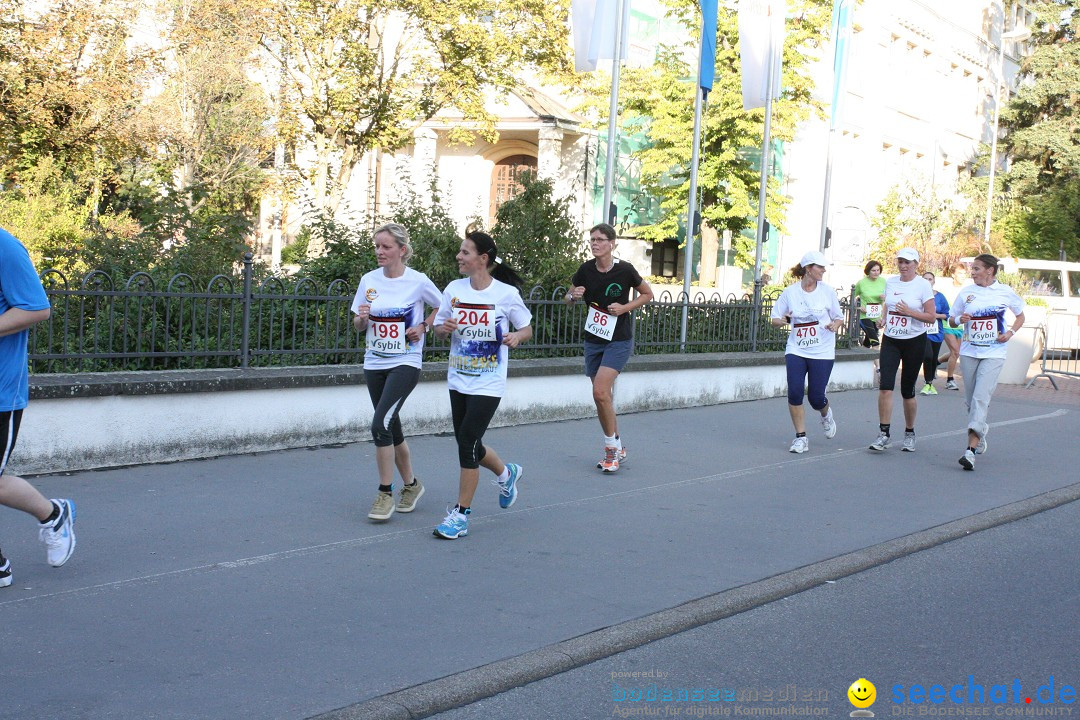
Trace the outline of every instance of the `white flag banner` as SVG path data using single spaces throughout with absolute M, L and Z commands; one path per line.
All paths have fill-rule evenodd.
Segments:
M 615 57 L 615 36 L 617 0 L 572 0 L 571 13 L 571 26 L 573 39 L 576 71 L 583 72 L 596 70 L 599 60 L 609 60 Z M 629 5 L 630 0 L 624 0 L 626 10 L 623 17 L 623 30 L 624 38 L 628 31 Z M 621 59 L 626 59 L 625 41 Z
M 743 107 L 748 110 L 765 106 L 769 83 L 769 68 L 771 63 L 773 68 L 772 87 L 772 100 L 779 97 L 781 86 L 782 55 L 785 31 L 786 4 L 784 0 L 740 0 L 738 8 L 739 36 L 742 78 Z M 770 63 L 773 56 L 775 61 Z

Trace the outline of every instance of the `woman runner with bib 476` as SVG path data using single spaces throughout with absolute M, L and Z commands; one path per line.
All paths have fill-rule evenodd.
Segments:
M 785 363 L 787 371 L 789 413 L 797 435 L 790 448 L 791 453 L 803 453 L 808 451 L 809 445 L 805 430 L 804 387 L 808 386 L 809 403 L 820 415 L 825 438 L 833 438 L 836 433 L 836 425 L 826 391 L 834 363 L 836 333 L 843 325 L 843 314 L 834 289 L 822 281 L 827 261 L 822 252 L 807 252 L 791 272 L 799 281 L 785 289 L 774 305 L 771 316 L 771 323 L 775 328 L 790 323 L 792 327 L 786 346 Z
M 378 493 L 367 517 L 374 520 L 388 520 L 395 511 L 405 513 L 412 512 L 425 489 L 413 475 L 409 449 L 404 437 L 399 416 L 402 405 L 419 380 L 424 340 L 431 321 L 424 319 L 423 306 L 438 307 L 441 297 L 438 289 L 426 275 L 406 266 L 413 253 L 407 230 L 402 225 L 391 223 L 378 228 L 373 235 L 378 267 L 361 278 L 352 306 L 355 329 L 366 332 L 364 367 L 365 380 L 374 409 L 371 430 L 375 445 L 379 480 Z M 392 485 L 395 464 L 401 476 L 403 484 L 398 501 L 394 501 Z
M 625 366 L 633 351 L 632 322 L 630 313 L 654 299 L 652 289 L 632 265 L 613 256 L 616 234 L 612 226 L 602 223 L 590 229 L 590 248 L 595 258 L 582 264 L 571 279 L 571 289 L 564 297 L 564 302 L 571 303 L 584 299 L 587 304 L 584 347 L 586 375 L 591 379 L 594 400 L 604 437 L 604 457 L 596 466 L 606 473 L 615 473 L 628 456 L 619 435 L 613 397 L 615 379 Z M 636 290 L 639 296 L 630 301 L 630 289 Z
M 974 470 L 975 455 L 985 453 L 987 445 L 986 437 L 989 427 L 987 420 L 988 407 L 1006 356 L 1006 343 L 1014 338 L 1025 322 L 1024 302 L 1013 289 L 997 281 L 998 258 L 989 254 L 981 254 L 972 261 L 970 274 L 973 284 L 964 287 L 958 294 L 948 320 L 951 326 L 965 325 L 965 332 L 960 351 L 960 363 L 964 381 L 965 400 L 968 410 L 968 446 L 958 463 L 966 470 Z M 1016 317 L 1011 327 L 1006 328 L 1004 319 L 1006 308 Z
M 435 335 L 452 338 L 447 372 L 453 423 L 458 449 L 460 470 L 458 502 L 434 531 L 435 536 L 451 540 L 467 535 L 472 501 L 478 484 L 480 464 L 495 474 L 493 482 L 499 489 L 499 506 L 507 509 L 517 500 L 517 484 L 524 472 L 519 465 L 502 461 L 493 449 L 483 444 L 483 437 L 497 409 L 506 385 L 508 348 L 515 348 L 532 337 L 531 314 L 520 296 L 521 277 L 499 258 L 493 239 L 483 231 L 467 234 L 456 257 L 459 269 L 466 277 L 451 282 L 444 291 L 435 320 Z

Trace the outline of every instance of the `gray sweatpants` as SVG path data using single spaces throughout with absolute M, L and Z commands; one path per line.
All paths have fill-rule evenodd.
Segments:
M 1004 358 L 988 358 L 982 359 L 964 355 L 959 358 L 962 374 L 964 379 L 965 401 L 968 411 L 968 429 L 974 432 L 982 439 L 988 431 L 987 417 L 989 404 L 1005 361 Z

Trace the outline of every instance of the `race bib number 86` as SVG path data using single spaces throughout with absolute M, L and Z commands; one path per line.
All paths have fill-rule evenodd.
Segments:
M 617 321 L 617 317 L 594 307 L 590 307 L 587 311 L 586 325 L 585 329 L 588 333 L 611 342 Z

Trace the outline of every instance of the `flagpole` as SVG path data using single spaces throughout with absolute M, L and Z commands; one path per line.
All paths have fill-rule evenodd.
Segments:
M 704 98 L 706 90 L 697 84 L 695 102 L 693 132 L 688 211 L 686 230 L 686 248 L 684 260 L 684 276 L 683 291 L 684 295 L 681 321 L 680 344 L 680 351 L 685 352 L 685 346 L 687 338 L 688 310 L 693 262 L 694 232 L 700 147 L 700 131 Z
M 613 203 L 615 173 L 617 160 L 616 147 L 616 134 L 618 123 L 618 99 L 621 59 L 623 55 L 623 44 L 625 40 L 623 36 L 624 16 L 630 0 L 616 0 L 616 20 L 613 64 L 612 69 L 612 82 L 610 94 L 604 198 L 603 212 L 604 221 L 615 227 L 616 223 L 616 210 Z
M 766 82 L 765 111 L 762 149 L 756 241 L 753 299 L 754 311 L 754 321 L 751 325 L 751 348 L 756 352 L 761 303 L 762 299 L 762 257 L 765 228 L 765 216 L 768 174 L 771 155 L 771 121 L 774 87 L 775 64 L 777 60 L 774 45 L 776 39 L 773 32 L 769 32 L 768 68 Z
M 850 15 L 852 11 L 848 0 L 838 0 L 835 11 L 835 18 L 833 23 L 834 45 L 833 97 L 826 149 L 827 150 L 822 213 L 819 238 L 819 250 L 824 252 L 827 240 L 833 165 L 836 131 L 839 124 L 846 76 L 846 59 L 847 45 L 850 39 Z

